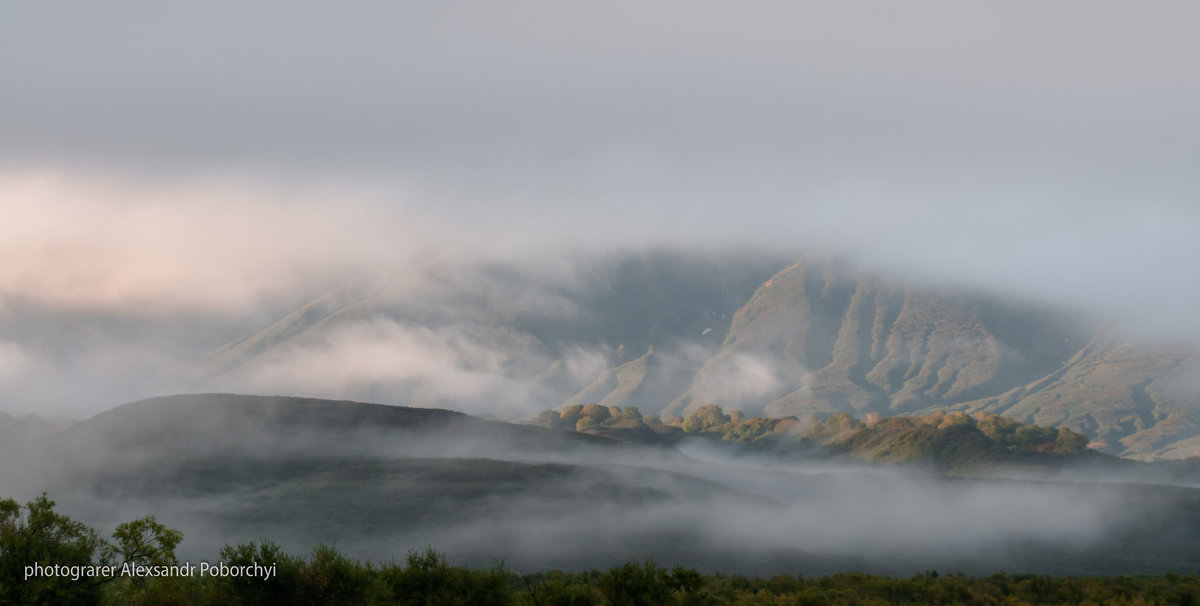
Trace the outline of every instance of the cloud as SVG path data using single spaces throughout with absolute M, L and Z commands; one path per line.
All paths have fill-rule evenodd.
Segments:
M 426 545 L 485 564 L 502 557 L 517 569 L 603 568 L 652 554 L 659 563 L 768 574 L 801 566 L 806 574 L 851 570 L 907 575 L 947 567 L 970 574 L 989 574 L 997 570 L 1089 574 L 1098 567 L 1129 564 L 1127 557 L 1111 561 L 1096 554 L 1141 552 L 1140 567 L 1173 566 L 1188 550 L 1163 553 L 1163 541 L 1185 516 L 1183 491 L 1118 482 L 1088 482 L 1067 474 L 1058 481 L 944 478 L 901 467 L 883 468 L 762 456 L 730 457 L 730 451 L 696 439 L 685 453 L 580 439 L 534 428 L 505 428 L 462 417 L 384 415 L 368 410 L 342 411 L 301 402 L 252 403 L 244 398 L 201 397 L 142 404 L 81 425 L 66 439 L 24 444 L 5 459 L 4 489 L 22 499 L 48 489 L 66 513 L 94 526 L 110 526 L 140 511 L 184 528 L 187 557 L 208 558 L 225 544 L 266 536 L 300 553 L 320 541 L 334 541 L 354 557 L 382 561 Z M 159 437 L 128 442 L 133 433 Z
M 284 393 L 337 398 L 354 397 L 367 400 L 440 407 L 449 404 L 460 410 L 509 414 L 534 412 L 535 402 L 519 402 L 525 409 L 500 411 L 492 398 L 522 382 L 548 366 L 553 361 L 538 352 L 531 337 L 499 328 L 492 330 L 476 326 L 427 327 L 410 325 L 384 319 L 341 322 L 316 336 L 285 344 L 219 382 L 234 390 L 256 393 Z M 573 362 L 582 358 L 577 355 L 568 357 Z
M 704 372 L 699 374 L 691 389 L 697 404 L 718 403 L 722 406 L 735 408 L 758 405 L 766 398 L 777 397 L 799 387 L 808 372 L 802 367 L 766 356 L 739 352 L 713 358 L 705 365 Z
M 11 343 L 0 342 L 0 388 L 5 408 L 17 412 L 32 412 L 42 415 L 64 415 L 77 418 L 135 399 L 147 397 L 178 389 L 179 385 L 170 380 L 173 367 L 181 361 L 169 350 L 142 342 L 124 343 L 117 339 L 101 339 L 81 338 L 76 349 L 67 352 L 53 351 Z
M 431 229 L 401 204 L 388 204 L 377 194 L 348 187 L 330 190 L 319 186 L 299 189 L 236 178 L 162 180 L 126 178 L 97 174 L 43 170 L 0 172 L 0 195 L 12 206 L 0 228 L 0 295 L 53 308 L 122 310 L 151 315 L 184 311 L 244 312 L 283 293 L 314 290 L 312 284 L 334 285 L 345 281 L 347 270 L 363 275 L 382 268 L 403 275 L 404 266 L 436 239 L 439 245 L 454 246 L 453 234 L 443 229 Z
M 135 319 L 144 329 L 166 319 L 192 322 L 199 336 L 248 334 L 346 281 L 384 275 L 401 297 L 476 279 L 488 283 L 502 312 L 562 318 L 578 313 L 565 293 L 595 277 L 575 274 L 581 257 L 660 246 L 706 251 L 747 245 L 791 254 L 816 248 L 856 256 L 869 266 L 1115 317 L 1137 334 L 1200 339 L 1193 317 L 1200 279 L 1185 263 L 1200 254 L 1191 226 L 1200 223 L 1194 157 L 1200 83 L 1192 74 L 1200 43 L 1187 29 L 1198 9 L 1183 3 L 1148 12 L 1113 2 L 983 5 L 928 0 L 900 9 L 885 3 L 731 5 L 712 2 L 650 2 L 635 8 L 530 2 L 465 11 L 450 6 L 376 3 L 355 11 L 309 6 L 245 6 L 224 2 L 167 8 L 129 1 L 71 12 L 36 4 L 12 10 L 0 24 L 0 71 L 4 76 L 0 122 L 0 301 L 5 329 L 47 315 Z M 520 268 L 501 277 L 478 268 L 484 263 Z M 14 341 L 29 355 L 42 355 L 29 336 Z M 170 355 L 203 353 L 199 339 Z
M 11 342 L 0 341 L 0 385 L 17 379 L 29 371 L 32 362 L 21 346 Z
M 573 383 L 590 382 L 610 367 L 611 363 L 609 352 L 605 352 L 576 346 L 569 349 L 562 358 L 567 375 Z
M 647 225 L 639 215 L 614 211 L 593 219 L 565 218 L 569 208 L 544 214 L 517 212 L 487 224 L 456 206 L 418 205 L 425 191 L 313 179 L 287 184 L 249 176 L 169 178 L 44 169 L 0 171 L 0 197 L 17 202 L 0 227 L 0 320 L 17 352 L 45 373 L 9 374 L 9 400 L 17 410 L 57 401 L 75 384 L 72 400 L 103 392 L 110 402 L 177 388 L 169 370 L 229 341 L 251 335 L 331 289 L 357 281 L 383 284 L 380 296 L 408 315 L 398 323 L 333 334 L 321 343 L 339 354 L 318 354 L 315 343 L 262 367 L 260 380 L 238 384 L 248 389 L 320 395 L 432 400 L 439 389 L 470 409 L 481 409 L 484 389 L 510 390 L 519 377 L 534 377 L 558 357 L 547 350 L 532 352 L 529 337 L 540 326 L 574 326 L 591 319 L 572 297 L 612 277 L 588 268 L 605 255 L 664 246 L 711 255 L 753 241 L 760 225 L 723 220 L 723 211 L 699 209 L 684 223 L 697 231 L 683 235 L 678 225 Z M 866 267 L 1046 302 L 1115 318 L 1139 333 L 1197 339 L 1191 319 L 1200 281 L 1174 263 L 1200 254 L 1187 226 L 1196 211 L 1152 202 L 1133 210 L 1114 203 L 1091 215 L 1083 205 L 995 203 L 977 208 L 932 200 L 898 215 L 879 199 L 861 198 L 841 206 L 832 202 L 782 210 L 762 224 L 761 247 L 787 250 L 771 232 L 789 229 L 795 242 L 856 254 Z M 796 387 L 800 373 L 766 357 L 723 359 L 718 379 L 697 387 L 700 398 L 735 406 Z M 491 340 L 488 325 L 507 326 L 525 336 L 510 342 Z M 607 354 L 588 346 L 588 357 L 571 363 L 591 368 Z M 447 364 L 443 374 L 420 370 L 435 362 Z M 412 369 L 387 375 L 386 362 Z M 537 400 L 540 406 L 553 406 L 553 393 Z M 109 359 L 132 360 L 115 370 Z M 97 361 L 92 368 L 77 362 L 88 356 Z

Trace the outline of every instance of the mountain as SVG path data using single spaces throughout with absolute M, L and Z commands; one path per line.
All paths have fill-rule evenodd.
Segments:
M 0 448 L 8 444 L 37 438 L 69 427 L 75 422 L 64 420 L 44 420 L 37 415 L 31 414 L 18 417 L 0 411 Z
M 1074 426 L 1098 438 L 1097 448 L 1120 455 L 1148 458 L 1185 458 L 1200 455 L 1200 411 L 1196 408 L 1197 395 L 1188 385 L 1193 385 L 1200 368 L 1200 359 L 1194 349 L 1186 347 L 1156 347 L 1117 341 L 1108 336 L 1097 335 L 1070 358 L 1060 371 L 1011 390 L 1000 396 L 970 403 L 970 407 L 1000 411 L 1007 415 L 1046 424 Z
M 1120 337 L 1100 319 L 1007 296 L 888 276 L 839 259 L 808 254 L 793 262 L 759 254 L 697 255 L 658 251 L 574 265 L 554 275 L 510 265 L 461 269 L 430 263 L 416 287 L 385 282 L 351 285 L 320 298 L 261 331 L 210 353 L 189 368 L 197 387 L 216 385 L 248 390 L 285 389 L 489 412 L 503 418 L 523 418 L 545 408 L 591 403 L 638 409 L 664 418 L 686 414 L 708 403 L 750 415 L 795 416 L 928 414 L 935 411 L 991 412 L 1024 422 L 1070 428 L 1092 437 L 1096 448 L 1111 454 L 1145 459 L 1190 457 L 1200 454 L 1200 414 L 1193 377 L 1200 368 L 1200 346 L 1134 342 Z
M 770 278 L 737 313 L 720 352 L 704 364 L 693 380 L 692 387 L 664 410 L 668 416 L 722 399 L 712 395 L 713 386 L 725 387 L 726 402 L 747 412 L 781 416 L 798 415 L 927 413 L 939 410 L 988 411 L 1026 422 L 1068 427 L 1097 439 L 1096 447 L 1120 456 L 1180 458 L 1197 455 L 1198 415 L 1184 381 L 1200 369 L 1196 347 L 1142 345 L 1118 341 L 1097 320 L 1077 319 L 1060 310 L 1041 308 L 999 297 L 889 280 L 835 261 L 805 258 Z M 746 359 L 772 365 L 770 389 L 742 394 L 728 392 L 729 379 Z
M 783 270 L 766 282 L 737 314 L 720 352 L 699 371 L 690 390 L 668 408 L 668 413 L 691 406 L 694 401 L 707 399 L 706 386 L 719 384 L 735 361 L 749 359 L 769 361 L 781 377 L 775 390 L 743 398 L 737 404 L 756 413 L 762 411 L 778 416 L 848 412 L 910 413 L 932 407 L 943 407 L 1006 391 L 1057 370 L 1088 336 L 1086 328 L 1054 312 L 1026 308 L 988 297 L 888 280 L 868 273 L 854 271 L 840 262 L 807 258 Z
M 690 254 L 666 250 L 572 262 L 567 269 L 541 269 L 498 264 L 464 267 L 434 260 L 402 278 L 357 281 L 309 303 L 259 331 L 207 353 L 184 369 L 190 390 L 301 391 L 370 400 L 487 411 L 513 418 L 561 403 L 592 385 L 605 370 L 635 361 L 652 348 L 657 352 L 648 367 L 647 384 L 633 397 L 636 404 L 657 410 L 679 393 L 728 328 L 734 313 L 763 281 L 785 263 L 784 257 L 754 253 Z M 385 368 L 363 364 L 343 369 L 344 360 L 360 355 L 396 359 Z M 321 367 L 312 372 L 294 370 L 306 365 Z M 329 388 L 320 377 L 331 376 Z

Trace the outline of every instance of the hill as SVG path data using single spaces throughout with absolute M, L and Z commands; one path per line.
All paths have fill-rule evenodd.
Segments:
M 668 416 L 685 415 L 707 404 L 775 417 L 835 414 L 926 415 L 936 411 L 988 412 L 1039 425 L 1066 428 L 1095 437 L 1095 448 L 1121 457 L 1183 459 L 1200 453 L 1200 416 L 1192 377 L 1200 370 L 1200 346 L 1127 341 L 1117 337 L 1102 320 L 988 293 L 888 277 L 837 259 L 808 254 L 790 265 L 765 255 L 691 256 L 661 251 L 572 267 L 571 279 L 555 280 L 510 267 L 490 267 L 464 272 L 429 266 L 436 286 L 413 292 L 385 283 L 348 286 L 311 303 L 262 331 L 210 353 L 190 368 L 197 385 L 263 386 L 279 384 L 316 393 L 337 392 L 367 399 L 486 411 L 507 419 L 527 418 L 540 409 L 595 403 Z M 394 361 L 341 368 L 342 361 L 366 355 Z
M 827 458 L 807 462 L 768 450 L 734 457 L 726 450 L 625 444 L 605 437 L 480 420 L 456 412 L 304 398 L 207 394 L 152 399 L 121 406 L 60 432 L 0 447 L 0 492 L 23 501 L 47 490 L 65 514 L 103 530 L 132 517 L 151 515 L 185 533 L 179 552 L 183 558 L 208 557 L 225 544 L 270 537 L 296 553 L 327 542 L 355 557 L 384 561 L 436 544 L 456 561 L 484 565 L 501 556 L 517 570 L 596 568 L 649 556 L 665 564 L 741 573 L 772 574 L 789 570 L 815 574 L 853 570 L 907 575 L 937 567 L 986 574 L 999 570 L 1068 574 L 1104 574 L 1192 570 L 1200 535 L 1193 512 L 1200 493 L 1185 486 L 1081 482 L 951 479 L 914 470 L 853 465 Z M 852 432 L 838 439 L 853 446 L 865 435 Z
M 426 545 L 436 536 L 468 554 L 470 542 L 454 528 L 478 524 L 495 515 L 550 516 L 587 511 L 601 503 L 608 507 L 632 507 L 683 499 L 720 497 L 758 501 L 704 479 L 662 469 L 625 470 L 621 465 L 649 458 L 644 447 L 625 445 L 602 437 L 484 420 L 453 411 L 302 398 L 214 394 L 197 394 L 154 398 L 123 405 L 58 432 L 0 448 L 0 490 L 23 500 L 45 491 L 59 501 L 63 510 L 102 527 L 140 510 L 171 522 L 192 538 L 187 549 L 194 554 L 214 553 L 226 542 L 269 536 L 298 549 L 322 542 L 353 546 L 356 554 L 386 559 Z M 680 454 L 656 450 L 653 458 L 663 464 L 684 459 Z

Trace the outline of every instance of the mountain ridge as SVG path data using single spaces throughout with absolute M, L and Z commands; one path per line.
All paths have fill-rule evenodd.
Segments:
M 846 260 L 809 253 L 787 264 L 774 259 L 747 257 L 720 261 L 661 253 L 624 257 L 584 272 L 589 281 L 571 288 L 547 287 L 520 274 L 499 272 L 487 279 L 506 282 L 505 291 L 542 289 L 575 312 L 564 317 L 515 306 L 463 280 L 448 291 L 417 293 L 419 300 L 337 291 L 301 309 L 271 328 L 206 356 L 195 376 L 252 376 L 261 358 L 321 344 L 320 337 L 344 323 L 380 318 L 421 328 L 447 326 L 461 334 L 499 334 L 490 346 L 499 351 L 531 350 L 534 363 L 500 369 L 508 386 L 500 395 L 483 394 L 468 402 L 431 400 L 405 383 L 348 392 L 359 397 L 482 410 L 499 401 L 502 416 L 516 419 L 540 409 L 590 403 L 632 407 L 669 417 L 711 404 L 753 415 L 924 414 L 939 410 L 1004 414 L 1022 422 L 1065 427 L 1091 434 L 1105 453 L 1138 458 L 1185 458 L 1200 453 L 1200 419 L 1195 391 L 1186 388 L 1187 377 L 1200 370 L 1200 347 L 1123 341 L 1100 319 L 996 294 L 928 284 L 869 271 Z M 464 322 L 451 315 L 451 307 L 472 318 Z M 413 309 L 436 309 L 436 315 L 421 315 Z

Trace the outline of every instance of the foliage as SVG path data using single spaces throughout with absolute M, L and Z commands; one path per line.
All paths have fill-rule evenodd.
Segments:
M 683 430 L 688 433 L 696 433 L 702 431 L 714 431 L 725 426 L 731 422 L 731 417 L 725 414 L 720 407 L 710 404 L 699 407 L 695 411 L 686 417 L 683 422 Z
M 242 577 L 218 577 L 215 582 L 214 595 L 227 602 L 261 606 L 277 603 L 300 603 L 301 580 L 307 573 L 302 561 L 287 554 L 274 542 L 265 540 L 260 542 L 252 542 L 221 548 L 220 560 L 226 564 L 244 566 L 256 563 L 275 565 L 275 575 L 269 579 Z
M 97 588 L 90 578 L 77 578 L 41 576 L 26 580 L 25 567 L 36 563 L 41 565 L 84 566 L 92 565 L 102 546 L 102 541 L 97 532 L 83 524 L 53 511 L 54 502 L 44 494 L 25 505 L 23 509 L 12 499 L 0 500 L 0 603 L 15 604 L 29 603 L 86 604 L 95 600 Z
M 119 561 L 154 566 L 172 565 L 179 564 L 173 550 L 182 540 L 182 533 L 168 528 L 158 522 L 153 515 L 119 525 L 113 534 L 114 544 L 105 545 L 106 560 Z
M 701 406 L 685 417 L 661 421 L 652 414 L 638 418 L 636 409 L 613 410 L 596 404 L 563 408 L 562 412 L 546 411 L 534 417 L 532 424 L 550 428 L 584 430 L 624 441 L 669 444 L 686 436 L 694 436 L 716 441 L 748 445 L 778 453 L 796 452 L 806 454 L 823 451 L 827 456 L 847 455 L 870 462 L 920 464 L 951 472 L 964 472 L 991 464 L 1038 464 L 1052 462 L 1048 457 L 1081 455 L 1088 452 L 1088 437 L 1070 429 L 1021 424 L 1009 418 L 983 412 L 970 415 L 960 411 L 935 412 L 926 416 L 906 416 L 883 418 L 873 412 L 864 422 L 847 413 L 836 413 L 823 420 L 816 419 L 745 417 L 738 411 L 726 412 L 716 405 Z
M 614 606 L 652 606 L 665 603 L 671 592 L 668 573 L 650 560 L 642 564 L 628 563 L 612 568 L 597 580 L 596 587 L 608 603 Z
M 52 510 L 55 504 L 45 493 L 22 507 L 12 499 L 0 500 L 0 604 L 91 604 L 98 600 L 101 586 L 120 578 L 111 570 L 84 572 L 85 567 L 112 567 L 119 569 L 126 565 L 156 566 L 178 564 L 173 550 L 183 538 L 181 533 L 163 526 L 152 516 L 121 524 L 113 534 L 111 542 L 103 540 L 95 529 Z M 35 574 L 28 579 L 26 574 L 32 566 L 70 567 L 70 574 Z M 145 584 L 126 578 L 120 580 L 132 593 L 141 590 Z
M 568 423 L 573 424 L 578 421 L 583 409 L 583 405 L 573 405 L 564 407 L 560 413 L 560 416 L 562 420 Z
M 768 578 L 702 573 L 678 566 L 669 572 L 650 560 L 622 564 L 605 571 L 513 573 L 500 564 L 481 570 L 450 566 L 442 555 L 432 549 L 409 553 L 405 565 L 376 566 L 352 560 L 330 548 L 318 548 L 309 562 L 275 552 L 269 543 L 226 547 L 225 557 L 268 557 L 277 562 L 290 561 L 287 582 L 268 584 L 258 581 L 236 584 L 221 576 L 183 579 L 188 600 L 170 601 L 170 595 L 153 595 L 159 599 L 135 603 L 222 604 L 337 604 L 341 603 L 423 605 L 536 606 L 693 606 L 801 604 L 1200 604 L 1200 575 L 1165 574 L 1153 576 L 1073 577 L 995 574 L 980 578 L 929 572 L 902 579 L 854 572 L 811 578 L 786 574 Z M 123 591 L 106 591 L 102 601 L 112 604 L 134 604 Z M 335 562 L 341 584 L 327 584 L 330 563 Z
M 432 549 L 409 552 L 403 565 L 364 563 L 325 545 L 318 545 L 307 559 L 291 556 L 270 540 L 226 546 L 218 554 L 225 565 L 274 565 L 275 574 L 270 578 L 201 575 L 143 578 L 139 583 L 127 578 L 73 582 L 61 577 L 24 580 L 22 571 L 27 560 L 79 565 L 134 562 L 157 565 L 178 563 L 173 552 L 183 537 L 149 517 L 120 525 L 110 541 L 103 541 L 94 530 L 53 511 L 54 503 L 44 495 L 22 507 L 10 499 L 0 501 L 0 604 L 57 604 L 168 605 L 361 604 L 523 606 L 703 606 L 761 604 L 1200 604 L 1200 576 L 1193 574 L 1072 578 L 997 574 L 984 578 L 927 573 L 904 579 L 851 572 L 816 578 L 787 575 L 765 578 L 704 574 L 678 566 L 669 571 L 650 560 L 621 564 L 606 571 L 513 573 L 500 562 L 481 570 L 449 565 L 445 556 Z M 907 430 L 938 431 L 929 423 Z
M 424 552 L 411 551 L 406 558 L 406 567 L 390 566 L 380 570 L 391 603 L 410 605 L 437 604 L 476 604 L 480 606 L 503 606 L 511 603 L 510 574 L 502 563 L 496 563 L 491 569 L 477 570 L 448 566 L 444 556 L 428 547 Z
M 581 416 L 592 419 L 598 423 L 605 421 L 613 417 L 611 408 L 594 403 L 585 405 L 580 412 Z

